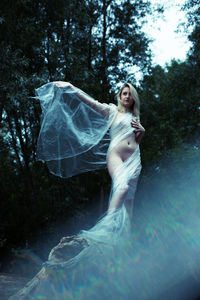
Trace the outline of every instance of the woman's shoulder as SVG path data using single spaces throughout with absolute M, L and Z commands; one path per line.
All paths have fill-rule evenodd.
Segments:
M 111 112 L 118 112 L 118 107 L 113 103 L 108 103 L 110 104 L 106 103 L 103 103 L 101 104 Z
M 117 110 L 118 112 L 118 107 L 113 103 L 109 103 L 110 108 L 114 110 Z

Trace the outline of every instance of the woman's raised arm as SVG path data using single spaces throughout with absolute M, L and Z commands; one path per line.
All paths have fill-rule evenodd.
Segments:
M 56 81 L 52 83 L 57 87 L 62 88 L 68 87 L 70 88 L 74 91 L 80 100 L 89 106 L 96 111 L 102 114 L 102 115 L 109 116 L 110 110 L 110 106 L 107 104 L 103 104 L 94 99 L 85 93 L 81 90 L 71 84 L 72 83 L 60 81 Z

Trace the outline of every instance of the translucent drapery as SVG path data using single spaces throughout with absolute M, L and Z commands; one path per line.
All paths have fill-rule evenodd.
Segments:
M 106 167 L 106 155 L 110 139 L 108 131 L 117 113 L 115 105 L 101 104 L 98 112 L 80 100 L 80 95 L 86 95 L 82 90 L 65 87 L 60 88 L 51 83 L 49 83 L 36 90 L 36 96 L 40 101 L 42 110 L 41 127 L 40 133 L 38 138 L 37 151 L 37 156 L 39 160 L 46 161 L 50 172 L 61 177 L 70 177 L 77 174 L 88 171 Z M 97 102 L 87 95 L 91 102 Z

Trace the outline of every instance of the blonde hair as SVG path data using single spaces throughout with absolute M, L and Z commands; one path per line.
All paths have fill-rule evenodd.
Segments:
M 139 119 L 140 119 L 140 102 L 138 94 L 136 90 L 133 86 L 133 85 L 129 83 L 125 83 L 121 88 L 118 94 L 117 93 L 118 110 L 118 111 L 123 112 L 124 112 L 124 107 L 122 105 L 120 100 L 122 92 L 125 87 L 128 87 L 133 98 L 134 102 L 132 109 L 132 112 L 135 117 Z

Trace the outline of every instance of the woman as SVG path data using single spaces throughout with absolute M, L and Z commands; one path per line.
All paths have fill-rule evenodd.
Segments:
M 138 178 L 141 168 L 139 144 L 145 131 L 139 121 L 139 97 L 134 87 L 129 83 L 124 84 L 120 90 L 117 96 L 118 105 L 101 103 L 95 100 L 85 93 L 68 82 L 57 81 L 43 86 L 36 90 L 37 95 L 41 102 L 43 113 L 43 120 L 38 141 L 38 158 L 46 161 L 51 172 L 56 175 L 63 177 L 69 177 L 79 173 L 104 167 L 106 163 L 110 175 L 112 179 L 112 186 L 109 203 L 108 211 L 108 215 L 115 214 L 115 219 L 119 219 L 116 215 L 121 215 L 120 207 L 126 208 L 126 213 L 124 211 L 117 228 L 122 227 L 125 222 L 127 212 L 131 219 L 132 213 L 133 200 Z M 102 219 L 93 229 L 88 232 L 82 230 L 82 234 L 87 238 L 100 240 L 106 237 L 102 235 L 102 229 L 100 237 L 94 236 L 94 232 L 99 231 L 102 222 L 108 221 L 108 217 Z M 116 225 L 116 222 L 108 222 L 107 227 L 112 227 L 111 223 Z M 106 134 L 109 129 L 109 139 Z
M 118 107 L 112 104 L 110 105 L 96 101 L 79 89 L 67 82 L 58 81 L 46 85 L 36 90 L 39 99 L 40 99 L 43 110 L 43 120 L 38 141 L 38 158 L 47 161 L 50 171 L 55 174 L 62 177 L 68 177 L 92 169 L 96 169 L 105 166 L 106 160 L 109 173 L 112 179 L 113 185 L 112 197 L 110 198 L 108 211 L 114 210 L 121 207 L 123 202 L 130 217 L 131 217 L 134 194 L 136 186 L 136 182 L 140 171 L 139 144 L 145 131 L 139 121 L 139 97 L 134 87 L 129 83 L 124 84 L 117 95 Z M 93 146 L 103 139 L 105 132 L 110 128 L 110 144 L 108 150 L 98 148 L 94 150 Z M 89 151 L 93 148 L 93 152 L 91 156 L 101 152 L 101 156 L 104 155 L 103 159 L 98 154 L 96 157 L 96 163 L 92 162 L 92 167 L 91 167 Z M 127 167 L 127 163 L 134 158 L 137 162 L 135 169 L 136 174 L 134 174 L 133 167 L 131 171 Z M 64 105 L 70 105 L 69 102 L 75 103 L 80 100 L 78 111 L 82 111 L 77 115 L 73 112 L 77 110 L 76 104 L 73 108 Z M 92 111 L 87 110 L 87 106 L 98 114 L 90 115 Z M 61 113 L 56 107 L 57 103 L 62 109 Z M 54 103 L 49 104 L 50 99 L 54 98 Z M 87 157 L 82 158 L 84 153 L 88 153 Z M 134 184 L 135 180 L 135 187 L 130 188 L 130 184 Z M 63 101 L 57 99 L 63 99 L 63 95 L 67 97 Z M 81 118 L 81 124 L 75 123 Z M 52 114 L 56 118 L 52 122 Z M 58 170 L 62 162 L 62 170 Z M 57 88 L 53 95 L 52 89 Z M 82 130 L 84 136 L 80 136 Z M 58 119 L 62 122 L 58 124 Z M 85 135 L 88 130 L 89 134 Z M 54 143 L 55 147 L 51 148 Z M 89 122 L 94 120 L 94 123 Z M 53 128 L 50 123 L 53 123 Z M 63 126 L 66 126 L 64 131 Z M 65 113 L 63 116 L 63 109 Z M 54 140 L 52 138 L 53 134 Z
M 125 168 L 124 164 L 132 155 L 138 148 L 138 146 L 145 131 L 141 124 L 139 122 L 139 98 L 135 89 L 131 84 L 126 83 L 121 89 L 118 95 L 118 113 L 116 118 L 112 126 L 117 126 L 118 122 L 122 119 L 124 124 L 123 127 L 125 134 L 121 132 L 120 141 L 119 138 L 119 132 L 114 134 L 118 134 L 118 138 L 114 136 L 110 144 L 109 151 L 107 157 L 108 170 L 114 182 L 114 180 L 118 173 Z M 124 203 L 129 214 L 130 217 L 132 213 L 132 206 L 133 202 L 134 192 L 132 193 L 131 197 L 126 197 L 129 188 L 128 185 L 128 174 L 124 174 L 125 181 L 123 186 L 121 182 L 121 192 L 110 200 L 109 210 L 118 208 Z M 130 126 L 134 128 L 131 134 Z M 139 165 L 137 172 L 139 173 L 140 169 Z M 120 125 L 118 130 L 121 130 Z M 127 127 L 129 128 L 127 131 Z M 130 134 L 126 134 L 130 132 Z

